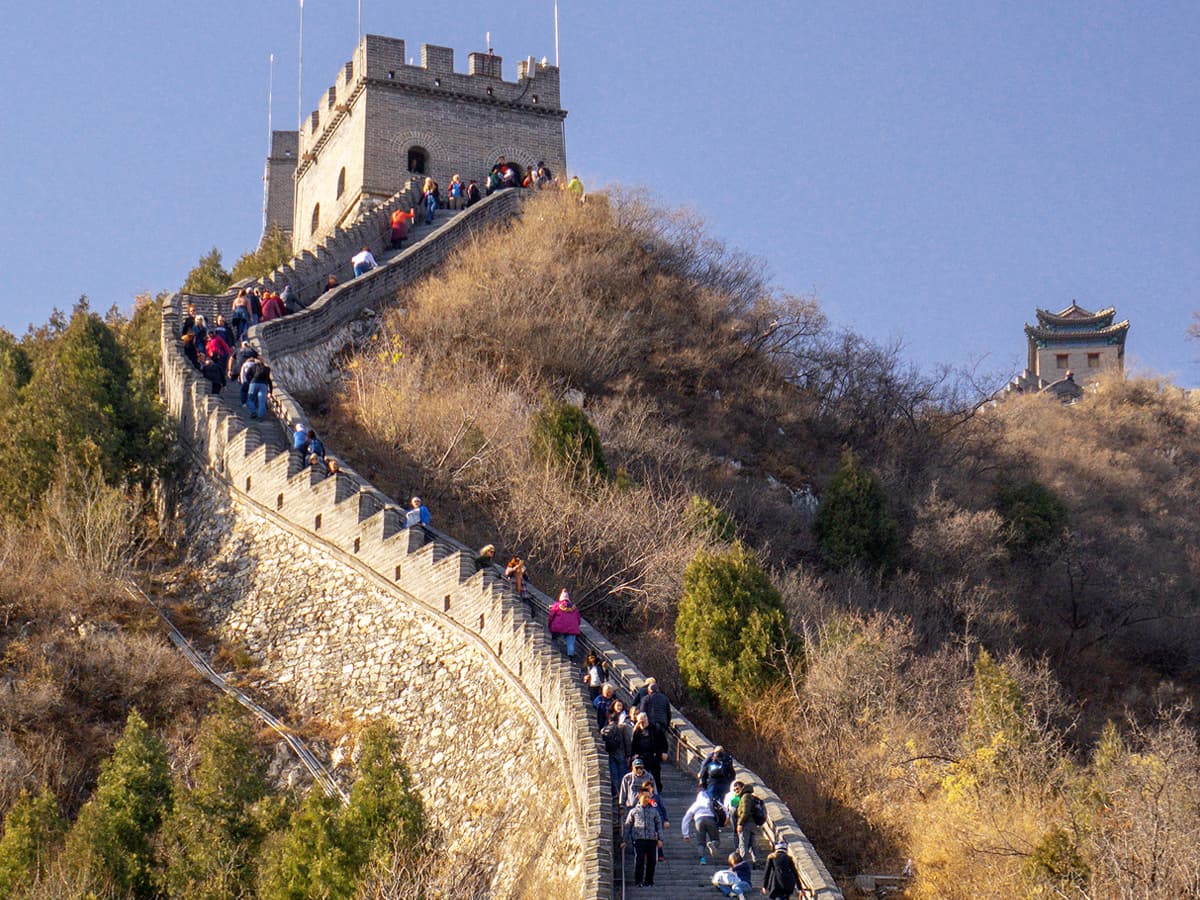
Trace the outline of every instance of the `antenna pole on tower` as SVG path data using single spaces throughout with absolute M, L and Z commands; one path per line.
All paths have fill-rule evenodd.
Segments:
M 303 80 L 302 76 L 303 60 L 303 42 L 304 0 L 299 0 L 299 41 L 298 64 L 298 95 L 297 99 L 298 115 L 298 121 L 297 128 L 298 132 L 302 132 L 303 110 L 302 100 Z
M 274 56 L 272 52 L 269 56 L 268 108 L 268 127 L 267 170 L 269 173 L 273 128 L 272 116 L 273 112 L 273 78 Z M 262 227 L 264 235 L 267 227 L 268 205 L 268 191 L 269 187 L 268 176 L 264 174 L 263 221 Z
M 559 68 L 559 25 L 558 4 L 557 0 L 554 0 L 554 33 L 555 55 L 555 66 Z

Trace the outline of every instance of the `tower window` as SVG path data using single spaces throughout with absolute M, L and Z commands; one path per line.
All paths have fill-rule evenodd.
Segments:
M 320 220 L 320 208 L 319 203 L 314 206 L 311 219 L 311 233 L 315 233 L 318 228 Z
M 342 167 L 337 178 L 336 193 L 336 197 L 340 198 L 344 192 L 345 188 L 346 175 L 346 171 L 345 167 Z
M 1056 354 L 1056 369 L 1064 370 L 1069 367 L 1069 354 Z
M 1087 362 L 1088 368 L 1100 368 L 1100 358 L 1101 354 L 1097 352 L 1089 352 L 1087 355 Z
M 419 174 L 427 174 L 429 158 L 428 152 L 423 147 L 415 146 L 408 150 L 407 168 L 410 173 Z

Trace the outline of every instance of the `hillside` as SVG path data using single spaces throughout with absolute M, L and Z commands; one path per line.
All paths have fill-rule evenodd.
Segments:
M 0 446 L 7 463 L 0 484 L 0 652 L 4 682 L 0 709 L 0 896 L 38 900 L 144 897 L 393 897 L 416 882 L 434 892 L 447 890 L 441 833 L 426 822 L 422 802 L 398 756 L 395 732 L 379 723 L 303 721 L 297 729 L 327 759 L 336 740 L 348 802 L 327 798 L 273 733 L 199 676 L 168 638 L 158 613 L 133 586 L 155 592 L 176 621 L 218 668 L 247 670 L 254 663 L 242 649 L 221 644 L 197 617 L 193 602 L 204 586 L 160 531 L 189 542 L 175 522 L 157 520 L 153 498 L 188 463 L 173 445 L 157 398 L 160 303 L 142 297 L 129 320 L 114 311 L 101 320 L 84 301 L 19 340 L 0 330 Z M 460 859 L 454 882 L 461 885 L 464 869 L 477 861 Z
M 533 579 L 546 589 L 569 585 L 589 615 L 666 684 L 673 699 L 779 789 L 824 856 L 844 873 L 896 870 L 910 856 L 918 872 L 910 892 L 917 897 L 1092 896 L 1120 889 L 1131 896 L 1183 895 L 1196 890 L 1196 693 L 1197 452 L 1200 412 L 1177 390 L 1150 381 L 1112 382 L 1070 409 L 1030 396 L 992 408 L 974 398 L 948 373 L 925 375 L 905 366 L 897 351 L 828 327 L 815 299 L 781 296 L 762 280 L 754 261 L 728 253 L 692 219 L 616 195 L 582 206 L 548 195 L 532 199 L 519 223 L 477 239 L 439 273 L 406 291 L 375 341 L 347 362 L 343 381 L 321 398 L 305 398 L 330 446 L 349 449 L 354 466 L 394 496 L 421 493 L 440 525 L 473 542 L 527 558 Z M 721 554 L 730 535 L 721 523 L 731 523 L 780 591 L 791 636 L 759 653 L 776 676 L 736 701 L 686 696 L 675 652 L 675 619 L 689 563 L 699 551 Z M 583 441 L 557 457 L 541 449 L 571 403 L 579 405 L 600 436 L 600 454 Z M 823 498 L 815 520 L 792 493 L 806 485 Z

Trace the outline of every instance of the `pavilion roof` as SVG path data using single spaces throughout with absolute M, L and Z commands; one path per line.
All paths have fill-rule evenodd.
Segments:
M 1129 319 L 1113 324 L 1108 324 L 1098 327 L 1092 326 L 1075 329 L 1066 329 L 1059 327 L 1050 327 L 1025 325 L 1025 332 L 1030 339 L 1051 342 L 1076 342 L 1082 340 L 1107 340 L 1111 343 L 1114 338 L 1119 343 L 1123 343 L 1130 324 Z
M 1089 311 L 1079 306 L 1076 302 L 1072 301 L 1071 305 L 1057 313 L 1053 313 L 1047 310 L 1037 309 L 1036 314 L 1040 326 L 1048 328 L 1065 328 L 1077 330 L 1084 330 L 1100 326 L 1110 326 L 1115 316 L 1115 307 L 1111 306 L 1094 312 Z

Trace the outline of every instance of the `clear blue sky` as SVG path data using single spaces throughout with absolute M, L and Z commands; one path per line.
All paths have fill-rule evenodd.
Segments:
M 613 182 L 645 186 L 665 203 L 695 207 L 727 243 L 761 257 L 778 286 L 817 295 L 831 320 L 879 339 L 901 338 L 911 359 L 924 367 L 982 359 L 985 370 L 1010 373 L 1024 364 L 1023 324 L 1040 308 L 1113 306 L 1131 321 L 1129 362 L 1191 386 L 1200 385 L 1200 345 L 1184 336 L 1200 295 L 1200 5 L 1194 2 L 827 3 L 656 0 L 648 3 L 560 1 L 561 51 L 569 162 L 591 188 Z M 298 0 L 177 2 L 48 0 L 41 4 L 4 0 L 1 109 L 0 324 L 17 332 L 87 293 L 96 308 L 129 304 L 136 292 L 175 288 L 200 255 L 216 244 L 229 264 L 258 241 L 267 122 L 268 53 L 275 52 L 275 128 L 296 127 Z M 489 30 L 510 81 L 521 56 L 554 57 L 552 2 L 449 0 L 434 5 L 362 0 L 364 31 L 405 38 L 415 58 L 423 41 L 454 47 L 460 70 Z M 357 0 L 305 0 L 304 102 L 309 111 L 357 43 Z

